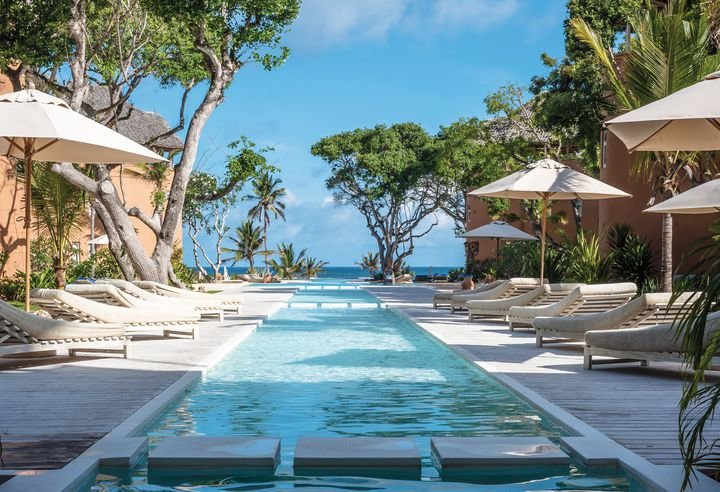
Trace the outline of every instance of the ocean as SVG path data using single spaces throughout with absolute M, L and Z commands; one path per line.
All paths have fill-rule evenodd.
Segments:
M 327 266 L 319 277 L 323 279 L 355 279 L 368 276 L 368 272 L 356 266 Z M 432 270 L 432 274 L 447 274 L 450 269 L 458 267 L 446 266 L 414 266 L 410 268 L 416 275 L 428 275 Z M 247 267 L 227 267 L 228 274 L 231 275 L 246 273 Z M 257 268 L 263 268 L 259 264 Z

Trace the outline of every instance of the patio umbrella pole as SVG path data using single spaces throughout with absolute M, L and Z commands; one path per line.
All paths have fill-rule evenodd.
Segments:
M 499 263 L 500 256 L 499 252 L 500 242 L 500 237 L 496 238 L 496 263 Z
M 547 194 L 542 194 L 542 201 L 541 234 L 541 256 L 540 275 L 541 285 L 544 281 L 544 272 L 545 250 L 546 223 L 547 215 L 547 201 L 548 199 Z
M 31 214 L 31 190 L 32 168 L 33 148 L 34 142 L 30 139 L 26 139 L 24 148 L 25 174 L 25 216 L 24 223 L 26 243 L 25 248 L 25 311 L 30 312 L 30 274 L 31 267 L 30 244 Z

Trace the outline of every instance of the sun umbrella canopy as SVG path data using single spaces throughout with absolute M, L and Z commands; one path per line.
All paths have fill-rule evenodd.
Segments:
M 107 235 L 101 235 L 94 239 L 88 241 L 88 245 L 107 245 L 109 244 L 109 240 Z
M 607 128 L 621 139 L 629 151 L 642 150 L 665 151 L 704 151 L 720 149 L 720 72 L 714 72 L 702 81 L 663 98 L 610 120 L 606 124 Z
M 645 210 L 644 213 L 654 213 L 701 214 L 716 213 L 720 211 L 720 178 L 703 184 L 689 190 L 663 202 Z
M 122 135 L 74 111 L 62 100 L 37 90 L 24 90 L 0 96 L 0 154 L 25 160 L 26 165 L 24 226 L 25 232 L 25 309 L 29 311 L 31 265 L 29 247 L 32 200 L 30 190 L 32 179 L 32 161 L 86 163 L 142 163 L 166 161 L 166 159 Z
M 471 192 L 470 195 L 520 199 L 600 199 L 624 197 L 630 197 L 631 195 L 591 177 L 576 171 L 560 163 L 550 159 L 543 159 L 532 164 L 524 169 Z
M 632 196 L 624 192 L 551 159 L 543 159 L 532 164 L 520 171 L 471 192 L 470 195 L 516 199 L 538 199 L 542 201 L 541 224 L 541 252 L 540 279 L 544 280 L 544 267 L 547 209 L 549 200 L 596 199 L 618 198 Z
M 160 162 L 166 159 L 124 136 L 70 109 L 65 101 L 37 90 L 24 90 L 0 96 L 0 154 L 21 159 L 25 157 L 25 139 L 32 139 L 33 159 L 39 161 L 86 163 L 109 163 Z
M 506 241 L 519 240 L 527 240 L 536 241 L 538 238 L 518 229 L 503 221 L 495 221 L 460 235 L 460 237 L 467 238 L 501 239 Z

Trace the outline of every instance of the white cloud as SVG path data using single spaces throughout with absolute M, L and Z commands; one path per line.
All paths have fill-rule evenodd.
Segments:
M 481 30 L 498 24 L 510 18 L 519 10 L 519 0 L 505 0 L 500 2 L 488 0 L 436 0 L 432 10 L 432 22 L 439 28 L 445 29 L 462 30 L 466 29 Z
M 304 0 L 301 9 L 300 15 L 293 28 L 293 32 L 298 35 L 304 44 L 316 47 L 344 43 L 350 40 L 381 40 L 386 38 L 390 30 L 400 24 L 405 15 L 411 0 Z
M 383 41 L 394 32 L 414 33 L 425 36 L 429 34 L 451 34 L 459 31 L 470 30 L 478 31 L 494 27 L 511 18 L 520 10 L 520 0 L 504 0 L 500 2 L 489 0 L 304 0 L 299 17 L 292 29 L 290 36 L 292 45 L 298 45 L 302 47 L 319 48 L 356 42 L 376 42 Z
M 286 188 L 286 194 L 283 200 L 286 205 L 286 206 L 290 206 L 290 207 L 298 205 L 302 203 L 302 200 L 290 190 Z
M 329 195 L 324 197 L 321 203 L 321 207 L 327 207 L 332 205 L 335 203 L 334 200 L 333 196 Z

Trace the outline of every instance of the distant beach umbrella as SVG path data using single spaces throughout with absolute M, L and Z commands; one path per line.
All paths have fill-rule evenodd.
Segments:
M 29 311 L 30 279 L 30 243 L 32 161 L 86 163 L 143 163 L 167 161 L 162 157 L 120 134 L 72 110 L 65 101 L 36 90 L 24 90 L 0 96 L 0 154 L 25 160 L 25 210 L 24 225 L 26 241 L 25 250 L 25 308 Z
M 644 213 L 697 214 L 707 214 L 720 212 L 720 179 L 716 179 L 702 184 L 676 196 L 643 211 Z
M 544 281 L 544 267 L 547 212 L 547 205 L 549 200 L 570 200 L 579 199 L 584 200 L 628 197 L 632 196 L 623 191 L 577 171 L 551 159 L 543 159 L 528 166 L 524 169 L 471 192 L 470 195 L 514 199 L 533 199 L 542 201 L 541 224 L 541 252 L 540 279 Z
M 496 261 L 500 260 L 499 259 L 500 240 L 511 241 L 537 241 L 538 238 L 512 226 L 504 221 L 494 221 L 487 224 L 464 233 L 459 236 L 465 238 L 492 239 L 496 239 Z
M 621 139 L 629 151 L 707 151 L 720 149 L 720 71 L 707 76 L 704 80 L 637 109 L 612 119 L 606 122 L 606 128 Z

